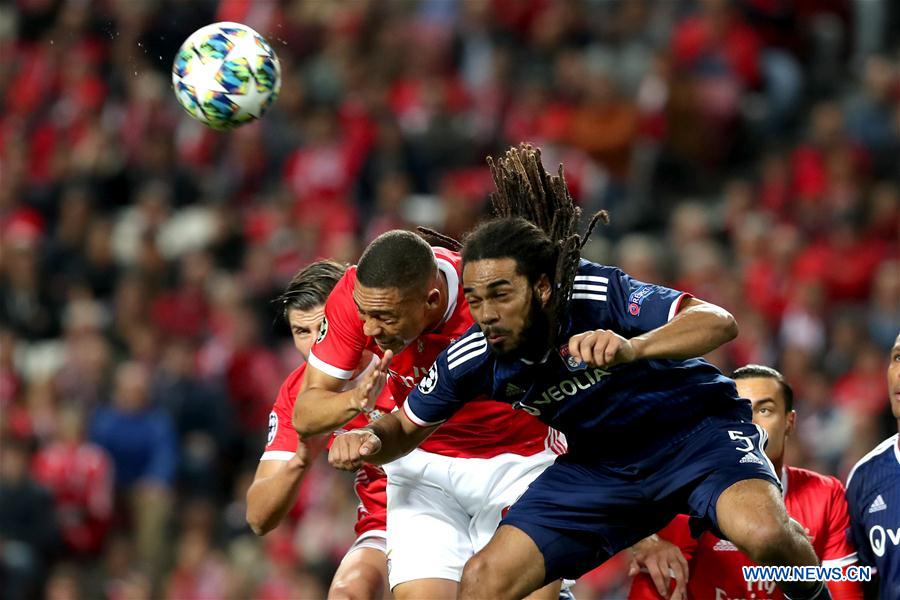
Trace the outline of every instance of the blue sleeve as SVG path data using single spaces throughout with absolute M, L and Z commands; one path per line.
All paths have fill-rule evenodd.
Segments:
M 420 426 L 427 427 L 439 424 L 447 420 L 462 407 L 465 401 L 458 397 L 455 384 L 452 380 L 445 350 L 439 356 L 426 375 L 407 398 L 403 408 L 405 413 L 410 420 Z
M 618 269 L 607 269 L 608 277 L 607 305 L 610 317 L 617 327 L 617 332 L 627 337 L 631 337 L 651 331 L 665 324 L 676 315 L 681 305 L 691 295 L 661 285 L 649 284 L 636 280 Z

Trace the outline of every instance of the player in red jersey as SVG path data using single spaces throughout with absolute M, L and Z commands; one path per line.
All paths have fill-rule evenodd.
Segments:
M 736 370 L 733 375 L 739 395 L 752 401 L 753 422 L 764 429 L 768 436 L 768 445 L 765 451 L 781 479 L 788 514 L 805 528 L 818 557 L 826 567 L 844 567 L 857 562 L 856 553 L 848 540 L 847 531 L 850 525 L 843 485 L 836 479 L 807 470 L 783 465 L 786 438 L 794 431 L 796 414 L 793 408 L 793 391 L 779 372 L 768 367 L 749 365 Z M 742 567 L 754 564 L 731 543 L 706 532 L 698 539 L 692 538 L 687 515 L 679 515 L 658 535 L 680 547 L 691 566 L 687 590 L 688 597 L 699 600 L 720 600 L 783 599 L 784 595 L 772 581 L 744 582 Z M 629 600 L 655 600 L 661 597 L 646 573 L 640 573 L 633 580 Z M 862 587 L 858 582 L 827 582 L 828 588 L 835 600 L 863 599 Z
M 380 236 L 368 246 L 357 266 L 349 268 L 328 299 L 319 336 L 310 353 L 308 367 L 294 411 L 294 425 L 304 438 L 339 428 L 369 407 L 385 384 L 399 406 L 427 372 L 439 353 L 473 324 L 461 287 L 461 261 L 457 252 L 429 246 L 423 239 L 408 231 L 391 231 Z M 468 405 L 417 449 L 385 467 L 388 477 L 388 545 L 390 560 L 390 586 L 398 598 L 455 598 L 462 569 L 467 559 L 488 542 L 505 510 L 565 447 L 558 434 L 523 412 L 486 398 Z M 366 351 L 383 357 L 382 363 L 354 390 L 342 391 Z M 483 341 L 473 339 L 470 351 L 483 350 Z M 551 584 L 544 593 L 555 599 L 558 588 Z
M 267 443 L 252 484 L 247 493 L 247 520 L 256 535 L 263 535 L 277 526 L 296 503 L 301 480 L 308 466 L 325 444 L 325 436 L 301 442 L 291 424 L 293 407 L 307 368 L 305 362 L 287 377 L 282 385 L 269 418 Z M 380 469 L 367 465 L 357 473 L 355 489 L 360 501 L 356 526 L 357 539 L 341 563 L 329 591 L 329 598 L 381 598 L 387 588 L 387 577 L 385 533 L 386 525 L 386 478 Z M 290 327 L 295 347 L 307 359 L 324 315 L 324 303 L 331 290 L 344 273 L 346 267 L 331 261 L 319 261 L 306 267 L 295 276 L 280 299 L 283 305 L 283 315 Z M 364 353 L 353 368 L 348 386 L 357 384 L 373 359 L 371 353 Z M 362 427 L 381 413 L 374 410 L 353 423 Z M 378 407 L 389 410 L 394 406 L 390 401 Z

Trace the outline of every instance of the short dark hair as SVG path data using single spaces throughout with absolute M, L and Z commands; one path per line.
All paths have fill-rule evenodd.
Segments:
M 763 378 L 772 379 L 778 382 L 781 387 L 785 402 L 786 412 L 793 411 L 793 391 L 790 385 L 786 381 L 783 375 L 775 369 L 770 367 L 756 364 L 749 364 L 739 368 L 733 372 L 732 377 L 734 380 L 754 378 Z
M 414 233 L 406 230 L 393 230 L 380 235 L 368 245 L 359 260 L 357 267 L 357 281 L 366 287 L 377 288 L 396 288 L 402 290 L 408 290 L 418 287 L 424 287 L 434 275 L 436 267 L 433 250 L 426 241 Z
M 275 301 L 281 308 L 282 317 L 288 321 L 288 311 L 292 309 L 296 310 L 307 311 L 324 304 L 333 289 L 345 272 L 347 267 L 335 261 L 329 260 L 319 260 L 308 265 L 295 274 L 284 291 Z

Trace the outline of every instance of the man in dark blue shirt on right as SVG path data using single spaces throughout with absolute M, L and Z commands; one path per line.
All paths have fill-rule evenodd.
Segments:
M 539 476 L 509 511 L 489 544 L 465 564 L 460 597 L 520 598 L 557 578 L 576 578 L 666 525 L 678 513 L 690 514 L 695 531 L 706 529 L 732 542 L 760 565 L 817 566 L 816 554 L 800 526 L 790 521 L 784 507 L 778 478 L 764 452 L 766 432 L 753 424 L 750 403 L 738 397 L 733 382 L 699 357 L 735 337 L 738 328 L 725 310 L 665 287 L 637 282 L 617 269 L 580 260 L 581 238 L 574 232 L 579 214 L 561 177 L 548 176 L 536 150 L 524 145 L 491 166 L 498 191 L 493 204 L 503 218 L 481 225 L 467 239 L 462 251 L 464 291 L 476 324 L 444 352 L 401 409 L 364 429 L 352 431 L 337 439 L 329 454 L 333 465 L 347 469 L 362 460 L 384 464 L 409 451 L 466 402 L 487 396 L 525 410 L 566 435 L 570 450 Z M 782 590 L 793 600 L 830 598 L 821 581 L 780 582 Z M 675 593 L 682 594 L 684 582 L 678 581 Z
M 877 568 L 877 580 L 872 585 L 880 588 L 880 598 L 887 600 L 900 599 L 900 448 L 898 444 L 898 434 L 894 434 L 874 448 L 855 465 L 848 476 L 846 489 L 853 541 L 858 548 L 859 563 Z M 898 335 L 890 352 L 887 373 L 891 407 L 894 416 L 900 423 L 900 335 Z

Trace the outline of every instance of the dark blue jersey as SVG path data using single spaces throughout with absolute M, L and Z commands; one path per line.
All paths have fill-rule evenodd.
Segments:
M 409 397 L 404 408 L 410 419 L 421 425 L 432 425 L 445 421 L 468 400 L 485 395 L 528 412 L 567 435 L 570 454 L 601 460 L 610 465 L 627 465 L 652 455 L 687 437 L 709 418 L 752 419 L 748 401 L 739 399 L 732 381 L 703 359 L 677 360 L 642 360 L 606 369 L 590 367 L 569 357 L 567 339 L 576 334 L 595 329 L 608 329 L 628 339 L 660 327 L 675 315 L 687 295 L 662 286 L 639 283 L 618 269 L 582 260 L 574 283 L 569 322 L 559 339 L 566 341 L 535 362 L 492 354 L 477 325 L 444 351 L 420 385 Z
M 898 435 L 895 434 L 880 444 L 857 463 L 848 476 L 846 491 L 853 541 L 856 547 L 860 564 L 876 567 L 880 580 L 881 598 L 900 599 L 900 450 L 898 446 Z

